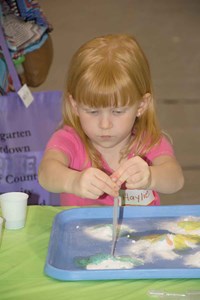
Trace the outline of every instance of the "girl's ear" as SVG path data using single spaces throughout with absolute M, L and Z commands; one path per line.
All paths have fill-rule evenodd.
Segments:
M 143 114 L 148 108 L 152 100 L 152 97 L 150 93 L 146 93 L 142 98 L 142 100 L 139 104 L 137 113 L 137 117 L 139 117 L 143 115 Z
M 68 97 L 69 97 L 69 101 L 75 114 L 78 115 L 77 103 L 76 102 L 73 98 L 71 94 L 69 94 Z

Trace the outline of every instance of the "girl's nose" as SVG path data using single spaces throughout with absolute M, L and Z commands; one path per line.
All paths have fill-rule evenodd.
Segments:
M 103 129 L 108 129 L 112 127 L 113 126 L 112 122 L 112 118 L 111 118 L 110 114 L 103 114 L 100 116 L 99 123 L 99 127 Z

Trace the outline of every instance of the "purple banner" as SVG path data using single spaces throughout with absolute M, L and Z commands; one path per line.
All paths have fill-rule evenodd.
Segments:
M 16 93 L 11 93 L 5 96 L 0 96 L 0 194 L 5 192 L 16 191 L 22 191 L 26 192 L 30 195 L 29 200 L 29 204 L 51 205 L 59 205 L 59 195 L 49 193 L 40 186 L 37 179 L 38 167 L 40 162 L 47 142 L 51 135 L 56 129 L 61 119 L 61 99 L 62 95 L 60 91 L 49 91 L 45 92 L 33 93 L 34 99 L 33 103 L 27 108 L 24 105 Z

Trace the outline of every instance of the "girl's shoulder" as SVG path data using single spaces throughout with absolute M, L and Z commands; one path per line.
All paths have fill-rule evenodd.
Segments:
M 70 162 L 70 167 L 74 167 L 76 169 L 80 169 L 84 164 L 86 160 L 86 150 L 84 144 L 79 136 L 76 131 L 72 128 L 68 126 L 63 126 L 63 127 L 59 129 L 53 134 L 48 143 L 46 149 L 53 149 L 61 151 L 67 156 Z
M 151 148 L 146 154 L 146 157 L 151 161 L 155 158 L 159 156 L 164 155 L 174 156 L 174 151 L 173 146 L 171 140 L 167 135 L 163 134 L 162 135 L 159 141 L 153 146 Z
M 84 147 L 83 143 L 76 131 L 71 127 L 65 125 L 61 128 L 54 132 L 49 141 L 47 144 L 47 149 L 52 148 L 56 148 L 61 150 L 61 149 L 67 152 L 68 152 L 70 148 L 73 151 L 75 151 Z
M 67 134 L 74 135 L 76 136 L 77 134 L 74 128 L 71 127 L 67 125 L 65 125 L 63 126 L 56 131 L 55 130 L 55 134 L 58 133 L 63 133 Z
M 65 125 L 63 127 L 54 132 L 54 135 L 53 133 L 52 138 L 56 139 L 57 138 L 61 140 L 62 141 L 70 140 L 73 141 L 73 140 L 79 142 L 80 144 L 81 140 L 79 136 L 75 130 L 75 129 L 69 126 Z

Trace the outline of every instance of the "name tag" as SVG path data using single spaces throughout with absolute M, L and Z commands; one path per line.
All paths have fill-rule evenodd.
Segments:
M 155 198 L 154 194 L 153 194 L 152 190 L 121 190 L 120 189 L 119 194 L 121 198 L 121 203 L 118 204 L 122 206 L 125 205 L 137 205 L 146 206 L 150 204 Z

